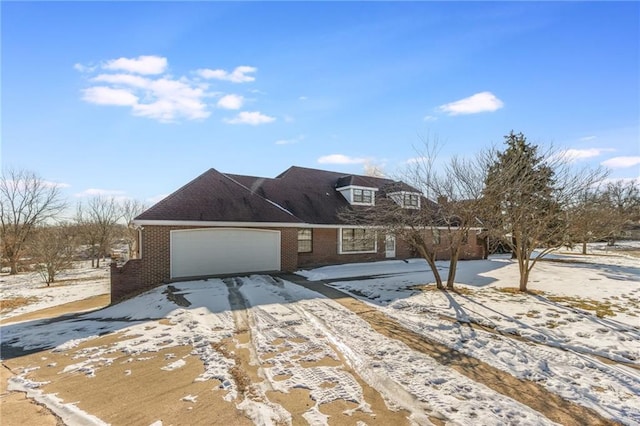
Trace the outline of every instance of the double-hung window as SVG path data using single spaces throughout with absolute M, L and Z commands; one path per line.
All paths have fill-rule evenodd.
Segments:
M 353 189 L 353 202 L 356 203 L 368 204 L 372 204 L 373 196 L 373 191 L 365 189 L 359 189 L 355 188 L 357 189 Z
M 298 253 L 308 253 L 312 252 L 312 238 L 313 234 L 311 229 L 298 229 Z
M 361 228 L 342 228 L 340 236 L 340 251 L 343 253 L 375 253 L 377 249 L 376 234 L 374 230 Z
M 418 194 L 408 193 L 404 193 L 403 202 L 403 207 L 414 208 L 419 208 L 419 196 Z

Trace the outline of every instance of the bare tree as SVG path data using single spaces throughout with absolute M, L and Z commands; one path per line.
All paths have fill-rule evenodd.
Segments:
M 609 207 L 605 201 L 601 190 L 597 188 L 584 188 L 570 204 L 567 209 L 567 215 L 569 223 L 567 244 L 570 248 L 575 243 L 582 245 L 582 254 L 587 254 L 587 243 L 594 241 L 601 240 L 609 235 L 611 228 L 610 220 L 611 212 Z
M 360 207 L 347 209 L 341 213 L 341 218 L 349 223 L 380 229 L 401 238 L 417 253 L 426 260 L 434 276 L 437 288 L 443 289 L 442 277 L 436 265 L 436 255 L 443 249 L 449 251 L 449 269 L 447 277 L 446 288 L 453 291 L 459 257 L 472 229 L 482 226 L 478 216 L 482 206 L 483 186 L 488 167 L 487 156 L 477 155 L 471 160 L 455 157 L 443 166 L 437 163 L 440 148 L 438 141 L 423 138 L 421 147 L 416 148 L 416 156 L 401 173 L 396 183 L 381 189 L 377 198 L 375 207 L 367 208 Z M 417 191 L 424 195 L 418 205 L 409 208 L 398 195 L 408 191 L 413 192 Z M 430 198 L 437 199 L 437 203 L 433 202 Z
M 136 258 L 138 251 L 137 243 L 138 239 L 138 230 L 133 225 L 132 220 L 148 208 L 143 203 L 136 200 L 128 199 L 122 203 L 122 218 L 125 222 L 126 227 L 125 234 L 125 240 L 127 241 L 129 256 L 131 258 Z
M 478 215 L 481 209 L 484 181 L 488 167 L 485 156 L 479 154 L 469 160 L 455 156 L 441 168 L 436 167 L 439 149 L 437 141 L 432 142 L 423 138 L 423 147 L 418 152 L 418 156 L 410 165 L 405 174 L 406 179 L 425 193 L 429 194 L 437 200 L 438 205 L 434 212 L 432 232 L 439 233 L 442 228 L 445 236 L 442 240 L 449 251 L 449 268 L 446 285 L 447 289 L 453 290 L 459 257 L 472 229 L 482 226 Z M 434 229 L 433 225 L 440 225 Z
M 539 153 L 539 146 L 529 144 L 523 134 L 511 133 L 505 137 L 506 149 L 497 153 L 485 180 L 483 215 L 491 233 L 512 250 L 518 263 L 520 276 L 519 291 L 526 291 L 530 272 L 537 262 L 550 252 L 566 244 L 569 231 L 568 208 L 578 195 L 587 188 L 593 187 L 605 177 L 606 173 L 601 169 L 594 170 L 584 169 L 576 171 L 571 168 L 569 160 L 551 150 Z
M 10 274 L 17 274 L 19 260 L 26 242 L 35 227 L 54 217 L 62 212 L 66 206 L 61 194 L 60 187 L 44 180 L 34 173 L 26 170 L 11 170 L 4 171 L 0 179 L 0 238 L 2 242 L 3 255 L 8 259 L 10 267 Z
M 603 192 L 603 202 L 609 210 L 608 222 L 610 226 L 608 236 L 608 241 L 609 245 L 614 245 L 617 238 L 622 234 L 624 227 L 628 222 L 640 220 L 640 185 L 634 181 L 618 180 L 607 184 Z
M 377 230 L 383 230 L 386 234 L 390 234 L 402 239 L 425 260 L 433 273 L 437 288 L 443 289 L 442 279 L 436 265 L 436 258 L 438 243 L 435 239 L 437 205 L 423 197 L 420 209 L 408 209 L 402 205 L 401 200 L 394 199 L 393 195 L 410 188 L 401 182 L 396 182 L 381 189 L 380 194 L 376 198 L 376 205 L 368 207 L 362 206 L 353 206 L 339 212 L 339 217 L 345 222 L 355 226 L 360 226 L 366 229 Z M 367 238 L 366 233 L 361 238 Z
M 47 286 L 54 282 L 58 273 L 71 268 L 73 263 L 74 253 L 77 246 L 77 241 L 74 228 L 65 223 L 61 224 L 42 226 L 35 229 L 32 236 L 29 240 L 29 253 L 36 264 L 36 270 L 39 272 Z
M 95 268 L 100 268 L 100 258 L 105 257 L 110 246 L 119 220 L 122 216 L 121 210 L 117 202 L 112 198 L 107 198 L 98 196 L 91 199 L 87 202 L 85 207 L 81 204 L 78 205 L 76 219 L 77 223 L 82 230 L 82 236 L 84 243 L 88 245 L 91 251 L 92 261 L 92 267 L 96 259 Z

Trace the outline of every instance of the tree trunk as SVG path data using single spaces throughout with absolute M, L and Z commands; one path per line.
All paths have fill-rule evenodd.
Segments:
M 430 258 L 430 256 L 425 257 L 429 265 L 430 266 L 436 282 L 436 286 L 439 290 L 444 288 L 443 286 L 442 279 L 437 268 L 437 266 L 434 258 Z
M 437 266 L 435 262 L 435 254 L 429 253 L 424 247 L 420 246 L 418 250 L 422 256 L 427 262 L 431 269 L 435 279 L 437 288 L 442 290 L 443 288 L 442 280 L 438 270 L 437 271 Z
M 455 277 L 456 273 L 457 263 L 457 259 L 451 258 L 450 261 L 449 271 L 447 279 L 447 289 L 450 290 L 454 290 Z
M 10 266 L 10 275 L 16 275 L 18 272 L 17 263 L 17 259 L 13 257 L 12 256 L 9 260 Z
M 529 258 L 531 254 L 528 250 L 520 248 L 516 249 L 519 271 L 519 291 L 523 292 L 527 292 L 527 287 L 529 271 Z
M 586 240 L 584 243 L 583 241 L 582 248 L 582 254 L 585 255 L 587 254 L 587 245 Z
M 454 290 L 454 286 L 458 260 L 459 254 L 459 247 L 451 248 L 450 254 L 451 254 L 448 274 L 447 279 L 447 284 L 446 286 L 448 290 Z

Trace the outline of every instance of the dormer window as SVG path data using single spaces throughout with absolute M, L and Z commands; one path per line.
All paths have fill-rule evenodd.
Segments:
M 368 187 L 351 185 L 336 188 L 337 191 L 341 193 L 344 198 L 352 205 L 372 206 L 375 205 L 375 193 L 379 189 Z
M 403 208 L 412 209 L 420 209 L 420 194 L 413 192 L 402 191 L 388 194 L 390 198 Z
M 403 196 L 403 207 L 412 208 L 419 208 L 420 206 L 420 198 L 418 194 L 410 193 L 404 193 Z
M 368 189 L 353 189 L 353 202 L 356 203 L 368 204 L 369 205 L 374 203 L 372 203 L 373 197 L 373 191 Z

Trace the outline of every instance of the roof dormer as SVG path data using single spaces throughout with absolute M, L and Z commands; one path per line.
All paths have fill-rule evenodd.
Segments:
M 336 190 L 352 205 L 372 206 L 375 205 L 375 194 L 379 189 L 375 187 L 367 186 L 367 182 L 359 176 L 342 176 L 336 184 Z
M 421 194 L 417 192 L 405 191 L 399 191 L 387 194 L 389 198 L 390 198 L 399 205 L 404 208 L 411 209 L 421 209 Z

